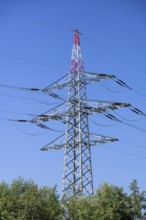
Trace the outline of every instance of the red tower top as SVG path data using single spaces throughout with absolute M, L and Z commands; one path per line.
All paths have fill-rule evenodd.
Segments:
M 77 29 L 75 31 L 74 40 L 74 44 L 80 46 L 80 44 L 79 33 Z
M 73 46 L 71 60 L 70 69 L 70 73 L 83 72 L 84 72 L 84 67 L 81 53 L 80 42 L 79 33 L 77 29 L 76 28 L 74 37 L 73 42 Z

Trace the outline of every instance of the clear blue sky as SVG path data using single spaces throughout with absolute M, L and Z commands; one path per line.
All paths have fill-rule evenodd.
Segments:
M 0 84 L 6 84 L 14 86 L 31 87 L 43 88 L 67 73 L 67 69 L 57 68 L 11 59 L 2 56 L 15 57 L 68 68 L 70 64 L 70 59 L 72 47 L 73 33 L 71 30 L 77 27 L 82 34 L 81 39 L 81 47 L 86 70 L 89 71 L 113 74 L 124 81 L 135 90 L 140 91 L 143 95 L 125 89 L 110 81 L 102 82 L 104 86 L 115 91 L 114 93 L 106 89 L 100 84 L 89 86 L 88 91 L 88 97 L 95 99 L 126 102 L 130 103 L 134 106 L 146 112 L 146 67 L 145 63 L 146 53 L 146 31 L 145 27 L 146 23 L 146 5 L 145 1 L 139 0 L 122 0 L 82 0 L 78 1 L 56 0 L 51 1 L 43 0 L 22 0 L 20 1 L 0 0 Z M 63 151 L 41 152 L 39 149 L 59 135 L 58 133 L 48 132 L 44 134 L 44 130 L 29 124 L 15 124 L 19 129 L 12 125 L 11 123 L 1 119 L 6 118 L 11 118 L 18 119 L 28 117 L 24 115 L 7 112 L 8 111 L 23 113 L 41 114 L 53 106 L 49 105 L 44 105 L 35 101 L 27 94 L 21 91 L 0 87 L 0 115 L 1 120 L 0 151 L 0 181 L 5 181 L 9 182 L 21 175 L 26 179 L 32 178 L 37 183 L 41 186 L 46 185 L 52 186 L 57 184 L 59 192 L 61 191 L 62 176 L 63 170 Z M 137 179 L 141 190 L 145 189 L 145 182 L 146 150 L 139 147 L 133 146 L 120 141 L 117 143 L 96 146 L 92 150 L 92 156 L 94 183 L 95 189 L 104 182 L 107 182 L 115 185 L 122 186 L 128 192 L 128 187 L 134 178 Z M 102 115 L 98 115 L 90 118 L 103 126 L 94 125 L 91 121 L 90 126 L 91 130 L 100 134 L 111 136 L 146 147 L 146 118 L 137 115 L 128 110 L 116 111 L 121 116 L 129 120 L 127 122 L 144 130 L 133 128 L 124 124 L 116 124 Z M 44 102 L 54 102 L 53 98 L 32 94 L 34 98 Z M 20 129 L 33 134 L 43 134 L 36 136 L 27 135 L 19 130 Z M 64 129 L 60 124 L 51 124 L 59 129 Z M 131 153 L 145 158 L 138 157 L 130 155 Z M 111 150 L 112 147 L 119 151 Z M 121 152 L 121 151 L 128 152 L 129 154 Z M 24 97 L 24 100 L 18 97 Z

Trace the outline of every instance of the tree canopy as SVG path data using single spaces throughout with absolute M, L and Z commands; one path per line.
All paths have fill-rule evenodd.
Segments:
M 58 196 L 56 191 L 56 187 L 52 188 L 46 187 L 39 188 L 32 180 L 26 181 L 25 182 L 22 178 L 18 178 L 18 179 L 13 181 L 11 185 L 8 185 L 8 184 L 4 182 L 0 184 L 0 219 L 3 220 L 57 220 L 61 219 L 62 211 L 63 211 L 60 205 Z
M 110 185 L 107 183 L 102 184 L 96 191 L 94 195 L 85 197 L 80 197 L 76 195 L 70 199 L 66 199 L 60 200 L 57 191 L 56 187 L 39 187 L 34 181 L 30 180 L 25 180 L 20 177 L 9 184 L 5 182 L 0 183 L 0 220 L 63 220 L 61 219 L 68 220 L 123 220 L 144 219 L 144 212 L 146 208 L 146 192 L 144 191 L 140 192 L 136 179 L 130 185 L 130 194 L 125 193 L 123 189 L 117 186 Z

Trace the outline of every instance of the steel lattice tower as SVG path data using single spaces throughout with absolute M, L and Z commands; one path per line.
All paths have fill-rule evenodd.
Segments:
M 24 119 L 18 120 L 10 120 L 17 122 L 28 122 L 36 125 L 44 129 L 48 129 L 52 131 L 57 131 L 45 125 L 51 121 L 59 121 L 66 125 L 66 131 L 54 140 L 49 143 L 40 149 L 44 151 L 64 149 L 64 168 L 63 177 L 62 194 L 68 198 L 70 198 L 75 195 L 81 196 L 84 195 L 89 195 L 93 194 L 93 182 L 91 158 L 91 147 L 95 145 L 118 141 L 119 139 L 90 132 L 88 120 L 90 115 L 97 114 L 102 114 L 109 119 L 123 124 L 123 121 L 112 114 L 108 113 L 110 111 L 114 111 L 123 108 L 128 108 L 134 113 L 145 116 L 145 114 L 140 110 L 127 103 L 87 99 L 86 94 L 86 88 L 88 84 L 97 83 L 103 80 L 112 80 L 119 85 L 128 89 L 131 89 L 126 83 L 119 79 L 114 75 L 99 73 L 85 72 L 81 52 L 79 34 L 78 30 L 75 30 L 71 60 L 70 69 L 69 73 L 59 79 L 55 82 L 43 89 L 33 88 L 24 88 L 20 87 L 19 89 L 28 91 L 44 93 L 56 99 L 61 103 L 53 108 L 42 114 L 37 115 L 36 117 L 29 120 Z M 65 99 L 59 94 L 53 92 L 68 88 L 68 96 L 67 100 Z
M 90 144 L 90 140 L 88 120 L 88 116 L 87 111 L 82 111 L 86 104 L 81 100 L 86 100 L 86 81 L 84 73 L 84 66 L 81 53 L 80 42 L 78 30 L 76 29 L 73 44 L 71 62 L 69 75 L 68 90 L 67 112 L 66 123 L 66 138 L 65 142 L 64 163 L 63 186 L 63 194 L 71 196 L 76 194 L 80 195 L 93 194 L 93 183 L 92 170 L 91 159 Z

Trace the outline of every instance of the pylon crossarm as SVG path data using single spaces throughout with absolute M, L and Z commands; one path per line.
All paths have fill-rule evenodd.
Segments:
M 61 145 L 57 144 L 59 145 L 55 144 L 57 145 L 52 145 L 47 147 L 43 147 L 39 150 L 45 151 L 54 150 L 63 150 L 64 148 L 64 144 L 59 144 Z
M 110 142 L 118 141 L 118 139 L 114 137 L 111 137 L 103 135 L 98 134 L 90 133 L 83 132 L 83 134 L 89 137 L 90 137 L 90 142 L 89 144 L 89 142 L 83 141 L 78 141 L 75 137 L 71 136 L 71 138 L 75 140 L 77 144 L 83 143 L 82 144 L 89 147 L 93 145 L 91 144 L 90 143 L 91 143 L 95 144 L 94 145 L 98 143 L 99 144 Z M 66 144 L 67 148 L 71 147 L 67 142 Z M 77 132 L 78 129 L 74 127 L 74 128 Z
M 107 117 L 112 120 L 118 121 L 121 122 L 121 120 L 112 115 L 107 113 L 108 111 L 121 109 L 122 108 L 127 108 L 136 114 L 142 116 L 146 117 L 146 113 L 145 113 L 139 109 L 132 106 L 131 104 L 127 103 L 114 102 L 98 101 L 93 102 L 85 101 L 83 99 L 84 105 L 81 110 L 82 113 L 86 115 L 91 115 L 95 114 L 102 113 Z
M 117 110 L 121 108 L 124 108 L 132 106 L 128 103 L 113 102 L 99 101 L 98 100 L 94 102 L 86 102 L 85 106 L 83 107 L 81 111 L 86 112 L 86 110 L 88 114 L 93 114 L 102 113 L 112 110 Z
M 47 93 L 51 91 L 64 89 L 65 88 L 68 86 L 68 80 L 66 83 L 58 84 L 55 85 L 51 87 L 43 89 L 42 91 Z
M 42 90 L 42 91 L 47 93 L 55 90 L 60 90 L 68 87 L 68 83 L 69 83 L 67 79 L 66 82 L 60 83 L 55 83 L 53 86 L 47 87 L 43 89 Z
M 63 150 L 65 148 L 66 144 L 64 143 L 60 143 L 62 144 L 49 144 L 41 148 L 40 150 L 44 151 L 53 150 Z M 68 144 L 67 148 L 70 148 L 73 147 Z M 78 143 L 79 143 L 79 142 L 78 141 Z
M 21 88 L 19 89 L 24 90 L 32 92 L 44 92 L 48 94 L 50 96 L 56 99 L 63 100 L 64 100 L 62 97 L 54 93 L 53 93 L 50 91 L 49 90 L 47 91 L 43 89 L 33 88 Z
M 95 138 L 95 140 L 91 140 L 91 144 L 92 142 L 93 144 L 92 143 L 91 146 L 99 144 L 101 144 L 105 143 L 118 141 L 118 139 L 117 138 L 107 137 L 99 137 L 101 138 L 96 140 Z
M 47 122 L 57 120 L 62 120 L 65 115 L 65 113 L 60 113 L 62 114 L 42 114 L 37 117 L 37 118 L 32 120 L 31 122 L 34 123 L 43 122 Z
M 36 88 L 27 88 L 21 87 L 20 89 L 29 91 L 38 92 L 48 92 L 58 88 L 59 89 L 63 88 L 68 82 L 67 83 L 68 75 L 67 73 L 66 75 L 65 75 L 59 79 L 48 86 L 42 89 Z
M 62 140 L 63 138 L 64 140 L 64 137 L 65 133 L 64 133 L 58 137 L 40 149 L 43 151 L 53 150 L 57 150 L 62 149 L 64 148 L 64 144 Z
M 96 137 L 98 139 L 93 139 L 93 141 L 91 138 L 91 142 L 90 146 L 88 142 L 84 142 L 76 141 L 77 144 L 81 144 L 80 143 L 85 145 L 89 147 L 93 146 L 97 144 L 101 144 L 109 142 L 119 141 L 117 140 L 119 139 L 115 138 L 101 135 L 94 135 L 93 134 L 94 138 Z M 72 146 L 68 144 L 62 143 L 58 144 L 52 143 L 53 144 L 48 144 L 40 149 L 40 150 L 44 151 L 55 150 L 64 150 L 64 149 L 67 144 L 67 148 L 71 148 Z
M 12 121 L 19 122 L 29 122 L 38 126 L 39 127 L 43 128 L 44 129 L 48 129 L 53 131 L 57 131 L 57 130 L 49 128 L 49 127 L 41 123 L 52 121 L 55 120 L 63 120 L 64 116 L 66 115 L 65 113 L 66 107 L 65 109 L 66 105 L 66 101 L 62 103 L 46 112 L 43 113 L 32 119 L 28 120 L 18 119 L 20 120 L 14 120 Z
M 42 114 L 41 114 L 34 118 L 29 120 L 24 119 L 20 119 L 16 120 L 11 119 L 11 121 L 20 122 L 28 122 L 36 125 L 41 128 L 46 129 L 48 129 L 54 131 L 58 131 L 55 129 L 53 129 L 43 124 L 45 122 L 47 122 L 55 120 L 62 120 L 62 122 L 65 115 L 66 115 L 65 113 L 66 101 L 62 103 L 46 112 L 45 112 Z M 49 114 L 47 113 L 52 112 Z
M 88 84 L 96 82 L 99 82 L 103 80 L 106 80 L 115 78 L 115 75 L 106 74 L 100 73 L 96 73 L 86 72 L 84 73 L 86 77 L 86 83 Z
M 93 114 L 100 113 L 104 113 L 111 110 L 117 110 L 121 108 L 127 108 L 127 107 L 133 112 L 140 115 L 145 116 L 146 116 L 146 114 L 142 112 L 142 111 L 138 109 L 133 107 L 133 106 L 128 103 L 115 102 L 105 101 L 100 101 L 100 100 L 89 102 L 82 100 L 82 101 L 85 105 L 82 109 L 81 111 L 86 114 Z M 70 123 L 65 121 L 66 115 L 70 116 L 68 117 L 76 118 L 76 116 L 69 112 L 63 111 L 62 113 L 54 114 L 42 114 L 40 115 L 36 118 L 32 120 L 17 120 L 20 122 L 30 122 L 36 124 L 34 123 L 47 122 L 57 120 L 59 120 L 64 123 L 66 124 L 67 122 L 68 124 Z M 75 100 L 72 100 L 72 102 L 75 102 Z
M 88 135 L 90 135 L 90 139 L 91 143 L 98 144 L 106 143 L 109 142 L 113 142 L 118 141 L 118 139 L 114 137 L 111 137 L 103 135 L 91 133 Z
M 67 108 L 65 108 L 66 106 L 66 101 L 64 101 L 64 102 L 60 104 L 53 108 L 52 108 L 49 110 L 41 114 L 37 115 L 37 117 L 33 118 L 32 121 L 34 121 L 34 122 L 40 119 L 41 117 L 43 122 L 43 119 L 45 121 L 49 116 L 51 119 L 51 115 L 53 118 L 53 115 L 57 115 L 59 112 L 60 114 L 65 111 L 63 110 Z

